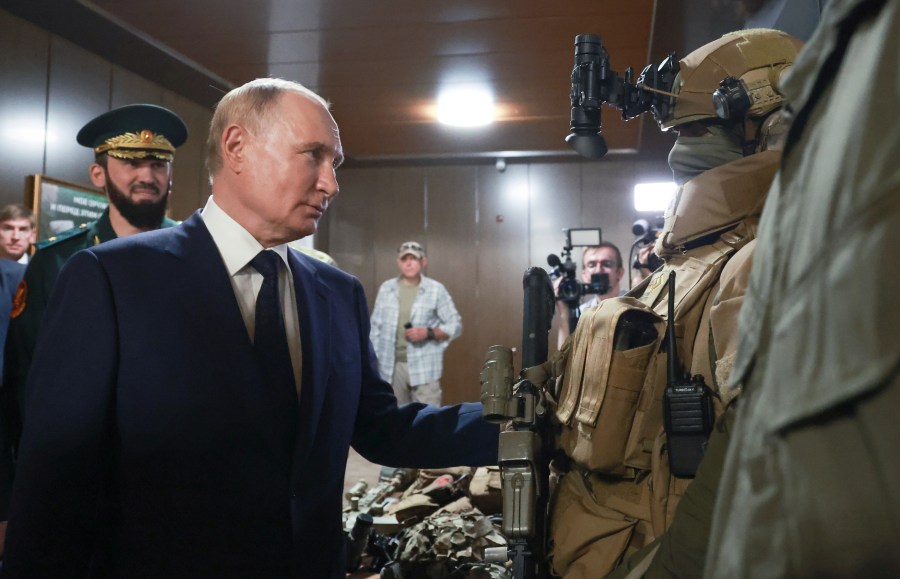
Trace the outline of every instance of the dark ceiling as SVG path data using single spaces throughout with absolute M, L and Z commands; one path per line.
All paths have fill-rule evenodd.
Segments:
M 331 101 L 348 157 L 360 161 L 451 159 L 528 156 L 561 157 L 572 155 L 563 140 L 569 129 L 568 91 L 575 35 L 583 33 L 601 34 L 614 69 L 621 71 L 629 65 L 637 70 L 673 51 L 684 55 L 686 46 L 696 47 L 741 24 L 732 0 L 693 3 L 688 0 L 569 0 L 561 3 L 544 0 L 455 0 L 451 2 L 392 0 L 159 0 L 0 0 L 1 6 L 200 103 L 212 107 L 224 91 L 257 77 L 274 76 L 300 81 Z M 440 86 L 478 82 L 491 86 L 495 97 L 497 122 L 482 128 L 447 128 L 435 121 L 434 104 Z M 605 109 L 602 129 L 611 150 L 657 153 L 672 140 L 659 137 L 650 118 L 623 123 L 613 109 Z

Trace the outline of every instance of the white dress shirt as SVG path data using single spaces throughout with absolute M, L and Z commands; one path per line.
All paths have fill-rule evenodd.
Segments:
M 255 309 L 257 296 L 263 282 L 263 275 L 250 265 L 250 261 L 260 252 L 265 249 L 252 235 L 220 208 L 211 195 L 202 211 L 201 216 L 219 251 L 225 264 L 249 336 L 252 342 L 255 335 Z M 287 257 L 288 249 L 286 243 L 269 248 L 280 256 L 285 267 L 279 269 L 279 295 L 281 296 L 287 340 L 298 394 L 300 390 L 302 377 L 302 358 L 300 330 L 296 298 L 293 279 Z

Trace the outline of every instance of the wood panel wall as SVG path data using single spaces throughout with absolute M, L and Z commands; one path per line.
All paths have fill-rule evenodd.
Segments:
M 531 264 L 549 269 L 545 260 L 550 253 L 559 254 L 564 243 L 563 228 L 601 227 L 604 239 L 619 245 L 627 261 L 633 220 L 645 216 L 633 210 L 632 194 L 634 183 L 672 179 L 664 158 L 657 162 L 641 161 L 621 155 L 594 162 L 510 162 L 502 173 L 492 164 L 348 168 L 339 170 L 340 194 L 326 216 L 316 245 L 333 255 L 341 268 L 360 278 L 372 307 L 380 283 L 398 274 L 396 251 L 401 242 L 414 239 L 425 245 L 429 260 L 426 274 L 445 284 L 462 315 L 463 335 L 450 345 L 445 355 L 444 399 L 448 404 L 479 399 L 478 377 L 487 347 L 497 343 L 520 348 L 522 325 L 522 274 Z M 580 252 L 576 249 L 571 257 L 580 264 Z M 555 350 L 555 323 L 550 342 Z
M 80 128 L 93 117 L 118 106 L 135 103 L 150 103 L 164 106 L 178 113 L 188 125 L 189 139 L 177 152 L 174 166 L 173 193 L 170 209 L 173 218 L 182 219 L 204 204 L 209 194 L 206 172 L 203 166 L 204 146 L 212 111 L 188 100 L 40 28 L 0 10 L 0 205 L 22 202 L 24 198 L 25 176 L 39 173 L 90 187 L 88 168 L 93 159 L 92 151 L 76 144 L 75 136 Z
M 340 169 L 341 194 L 323 221 L 315 246 L 330 253 L 342 268 L 360 278 L 366 290 L 371 308 L 379 283 L 397 274 L 396 249 L 401 242 L 415 239 L 426 245 L 430 262 L 426 273 L 446 285 L 463 317 L 464 334 L 447 349 L 443 382 L 446 403 L 479 399 L 478 376 L 486 349 L 493 344 L 521 346 L 522 274 L 529 265 L 546 266 L 547 254 L 561 252 L 564 227 L 597 227 L 628 256 L 631 223 L 640 216 L 632 209 L 632 186 L 639 181 L 671 179 L 662 154 L 658 163 L 627 156 L 611 156 L 599 162 L 544 162 L 510 161 L 501 173 L 492 163 L 430 165 L 414 164 Z M 171 215 L 181 220 L 204 204 L 209 193 L 203 152 L 211 111 L 10 14 L 0 10 L 0 204 L 23 201 L 25 175 L 37 173 L 90 186 L 87 171 L 93 154 L 75 142 L 75 134 L 84 123 L 106 110 L 129 103 L 144 102 L 159 104 L 178 112 L 189 126 L 190 138 L 177 153 Z M 555 325 L 550 342 L 555 346 Z M 580 265 L 580 252 L 572 254 Z

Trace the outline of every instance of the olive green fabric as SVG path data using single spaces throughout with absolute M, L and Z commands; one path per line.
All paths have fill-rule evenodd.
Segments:
M 900 65 L 900 1 L 832 0 L 826 4 L 820 25 L 782 86 L 794 117 L 781 165 L 761 220 L 754 266 L 741 316 L 738 353 L 731 376 L 733 386 L 744 385 L 716 505 L 705 573 L 710 578 L 781 577 L 900 577 L 900 461 L 898 457 L 900 390 L 900 309 L 896 296 L 900 281 L 895 252 L 900 243 L 900 125 L 897 114 L 897 72 Z

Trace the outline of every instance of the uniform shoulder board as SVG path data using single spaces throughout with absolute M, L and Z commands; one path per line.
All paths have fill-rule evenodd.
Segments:
M 15 293 L 13 300 L 10 314 L 10 318 L 13 319 L 17 318 L 24 310 L 27 304 L 28 287 L 26 282 L 23 278 L 19 284 Z
M 44 249 L 48 247 L 53 246 L 77 236 L 87 234 L 89 229 L 89 224 L 83 224 L 56 234 L 43 240 L 38 241 L 36 244 L 38 250 Z

